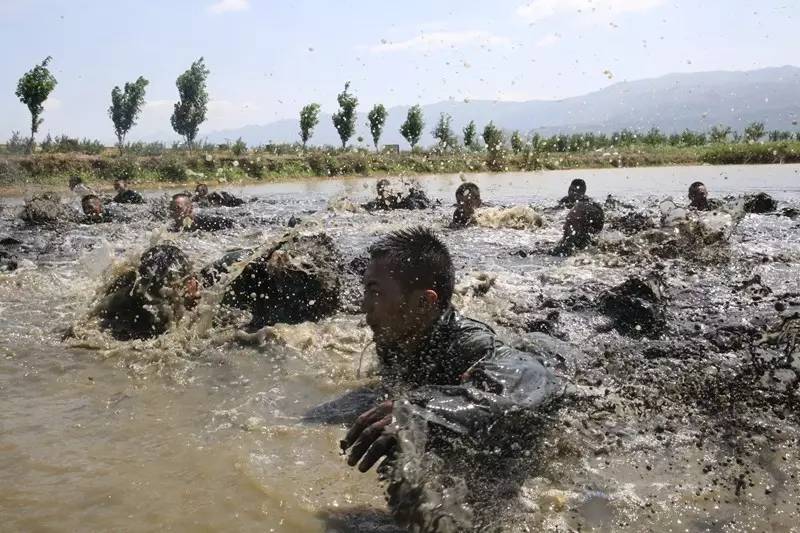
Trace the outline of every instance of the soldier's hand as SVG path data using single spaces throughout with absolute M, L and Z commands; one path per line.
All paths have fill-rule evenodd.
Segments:
M 397 442 L 392 413 L 393 407 L 393 401 L 386 401 L 363 413 L 356 421 L 340 444 L 343 450 L 351 449 L 347 462 L 351 467 L 357 464 L 360 472 L 366 472 L 382 457 L 387 456 L 393 452 Z

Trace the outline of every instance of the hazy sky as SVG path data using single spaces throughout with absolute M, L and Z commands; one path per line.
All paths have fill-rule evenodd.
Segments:
M 800 0 L 457 0 L 405 0 L 401 2 L 348 0 L 0 0 L 0 49 L 3 57 L 0 72 L 0 138 L 7 138 L 12 130 L 28 130 L 29 114 L 13 93 L 19 76 L 49 54 L 59 83 L 48 104 L 41 132 L 113 140 L 112 126 L 107 114 L 112 87 L 143 75 L 148 79 L 147 106 L 130 139 L 170 134 L 169 117 L 176 97 L 175 78 L 197 58 L 203 55 L 211 72 L 209 121 L 200 128 L 204 132 L 295 117 L 304 103 L 319 102 L 327 112 L 336 109 L 335 96 L 349 79 L 363 110 L 378 102 L 387 105 L 429 103 L 449 99 L 557 99 L 597 90 L 618 81 L 653 77 L 674 72 L 751 69 L 800 63 Z

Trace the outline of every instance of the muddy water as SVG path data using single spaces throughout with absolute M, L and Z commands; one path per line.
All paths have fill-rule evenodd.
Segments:
M 361 475 L 346 466 L 336 449 L 345 424 L 304 420 L 310 409 L 374 381 L 355 377 L 362 351 L 367 371 L 372 363 L 369 334 L 361 315 L 344 313 L 320 323 L 277 328 L 275 339 L 257 347 L 230 342 L 233 331 L 208 327 L 204 307 L 159 339 L 121 344 L 88 327 L 77 340 L 60 341 L 65 329 L 81 322 L 90 303 L 115 268 L 132 261 L 151 243 L 174 239 L 200 267 L 232 247 L 261 245 L 280 235 L 291 214 L 303 218 L 306 229 L 329 231 L 348 259 L 359 256 L 378 235 L 413 222 L 445 228 L 458 176 L 422 178 L 419 183 L 444 206 L 427 212 L 371 215 L 346 209 L 370 196 L 375 180 L 360 179 L 301 182 L 229 189 L 254 200 L 242 208 L 217 211 L 238 219 L 246 228 L 217 235 L 170 236 L 149 205 L 120 209 L 129 222 L 95 226 L 68 225 L 58 229 L 28 228 L 13 218 L 15 198 L 0 213 L 0 236 L 22 240 L 19 270 L 0 275 L 0 530 L 15 531 L 258 531 L 393 530 L 375 473 Z M 541 211 L 561 196 L 572 177 L 586 178 L 590 195 L 603 200 L 608 193 L 654 215 L 658 200 L 671 195 L 680 203 L 690 182 L 700 179 L 718 196 L 763 189 L 785 203 L 800 202 L 800 167 L 769 167 L 701 167 L 471 176 L 495 205 L 531 204 L 543 214 L 545 227 L 521 230 L 489 226 L 442 234 L 453 251 L 459 274 L 458 304 L 468 314 L 496 325 L 505 337 L 519 340 L 531 330 L 529 324 L 556 309 L 555 332 L 579 350 L 572 376 L 580 397 L 546 433 L 541 458 L 498 527 L 509 530 L 690 531 L 797 531 L 800 465 L 797 415 L 777 400 L 765 407 L 727 401 L 732 390 L 763 396 L 738 378 L 723 380 L 750 357 L 742 348 L 716 349 L 705 334 L 732 324 L 774 324 L 779 318 L 775 302 L 791 305 L 799 292 L 800 227 L 788 217 L 748 215 L 737 224 L 719 257 L 663 259 L 605 249 L 567 259 L 552 258 L 541 253 L 558 238 L 563 214 Z M 601 291 L 654 268 L 663 273 L 669 291 L 668 330 L 660 339 L 632 339 L 609 329 L 592 303 Z M 758 274 L 770 293 L 755 295 L 736 287 Z

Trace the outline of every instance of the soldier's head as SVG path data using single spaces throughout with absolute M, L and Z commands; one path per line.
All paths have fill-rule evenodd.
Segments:
M 121 192 L 127 189 L 127 184 L 125 180 L 123 179 L 116 179 L 114 183 L 114 187 L 115 191 L 120 192 Z
M 138 282 L 140 289 L 152 299 L 170 299 L 175 302 L 181 301 L 189 307 L 199 296 L 199 284 L 189 259 L 180 249 L 173 245 L 161 244 L 149 248 L 141 257 L 138 272 Z
M 582 199 L 585 195 L 587 190 L 586 182 L 582 179 L 573 179 L 569 186 L 568 193 L 568 197 L 574 200 Z
M 455 193 L 457 205 L 468 211 L 473 211 L 481 206 L 482 202 L 479 188 L 476 184 L 469 182 L 460 185 Z
M 81 200 L 81 204 L 82 208 L 84 214 L 90 217 L 98 217 L 102 216 L 103 212 L 103 206 L 102 202 L 99 197 L 93 194 L 85 195 Z
M 367 321 L 378 344 L 396 344 L 418 337 L 421 332 L 427 331 L 444 310 L 449 307 L 454 290 L 455 274 L 450 254 L 445 244 L 428 228 L 417 227 L 389 233 L 370 248 L 370 259 L 364 276 L 365 292 L 362 309 L 365 313 Z
M 187 218 L 191 219 L 194 217 L 192 199 L 187 193 L 179 193 L 172 196 L 170 203 L 170 215 L 176 222 L 181 223 Z
M 689 186 L 688 196 L 692 206 L 701 208 L 707 205 L 708 193 L 706 186 L 701 181 L 696 181 Z
M 378 198 L 383 198 L 388 194 L 389 190 L 390 183 L 388 179 L 380 179 L 376 185 L 376 190 Z
M 582 237 L 587 235 L 596 234 L 603 230 L 604 222 L 604 212 L 600 205 L 594 202 L 588 201 L 580 201 L 568 213 L 563 227 L 564 237 L 566 238 L 578 236 Z
M 196 187 L 195 192 L 198 197 L 204 197 L 208 195 L 208 186 L 204 183 L 198 183 Z

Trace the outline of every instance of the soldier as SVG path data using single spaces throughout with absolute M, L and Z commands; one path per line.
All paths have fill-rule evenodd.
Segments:
M 206 231 L 211 232 L 220 230 L 233 228 L 235 224 L 233 220 L 223 217 L 216 216 L 198 215 L 194 213 L 192 200 L 188 193 L 178 193 L 173 196 L 170 205 L 170 212 L 173 219 L 174 223 L 170 230 L 176 232 L 187 231 L 185 232 L 202 231 Z

